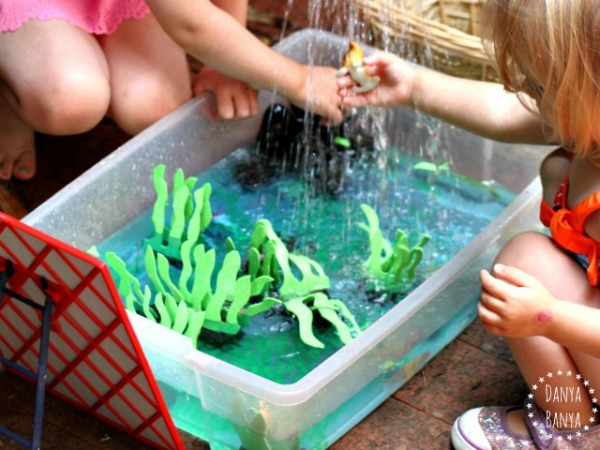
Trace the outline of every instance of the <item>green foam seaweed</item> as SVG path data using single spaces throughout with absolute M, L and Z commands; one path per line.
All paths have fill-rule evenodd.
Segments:
M 199 242 L 203 231 L 207 228 L 212 219 L 212 213 L 210 203 L 211 186 L 207 183 L 193 191 L 198 178 L 192 177 L 186 179 L 181 168 L 176 171 L 173 178 L 172 203 L 170 208 L 168 187 L 165 177 L 165 166 L 161 164 L 156 166 L 153 172 L 153 181 L 157 197 L 153 208 L 152 217 L 155 233 L 147 240 L 147 244 L 155 250 L 174 260 L 181 260 L 181 245 L 186 241 Z M 171 221 L 166 224 L 169 216 Z
M 249 264 L 251 276 L 259 274 L 272 276 L 275 286 L 269 287 L 276 290 L 284 307 L 298 319 L 301 340 L 308 345 L 322 349 L 325 345 L 315 336 L 312 327 L 314 310 L 334 327 L 341 341 L 345 344 L 352 340 L 352 330 L 356 331 L 360 329 L 353 316 L 349 310 L 341 300 L 330 299 L 324 291 L 330 287 L 329 279 L 320 265 L 315 261 L 305 256 L 292 253 L 288 251 L 284 243 L 279 237 L 268 220 L 262 219 L 256 223 L 250 242 L 249 257 Z
M 272 280 L 263 276 L 251 280 L 249 275 L 238 277 L 241 261 L 239 253 L 235 251 L 228 252 L 216 277 L 216 287 L 212 289 L 211 280 L 215 267 L 215 253 L 213 249 L 205 251 L 203 244 L 198 244 L 193 251 L 197 264 L 193 267 L 188 256 L 184 258 L 183 268 L 177 283 L 172 280 L 173 271 L 169 261 L 164 255 L 154 252 L 149 245 L 146 250 L 145 266 L 150 282 L 141 292 L 139 281 L 128 271 L 125 263 L 115 253 L 106 253 L 107 262 L 120 278 L 119 291 L 125 296 L 127 309 L 141 314 L 152 320 L 192 338 L 196 343 L 203 328 L 222 333 L 235 334 L 241 330 L 241 318 L 255 315 L 281 302 L 276 299 L 267 297 L 245 309 L 251 298 L 252 292 L 260 291 L 262 287 Z M 187 286 L 191 271 L 195 273 L 190 291 Z
M 289 252 L 267 219 L 258 220 L 251 237 L 247 255 L 247 264 L 243 264 L 241 256 L 231 237 L 225 240 L 226 253 L 217 272 L 216 249 L 205 247 L 202 234 L 212 220 L 210 201 L 211 188 L 208 183 L 194 191 L 197 178 L 185 178 L 182 169 L 177 170 L 174 175 L 170 221 L 167 226 L 169 199 L 168 186 L 164 178 L 165 165 L 158 165 L 153 172 L 153 181 L 157 196 L 152 215 L 154 234 L 145 241 L 144 267 L 149 281 L 144 287 L 115 253 L 106 253 L 107 263 L 119 277 L 118 286 L 128 309 L 191 338 L 197 344 L 203 328 L 219 333 L 238 334 L 247 318 L 267 311 L 275 305 L 281 305 L 298 319 L 300 339 L 308 345 L 322 349 L 324 345 L 315 335 L 312 327 L 314 311 L 332 325 L 343 343 L 347 344 L 360 329 L 349 309 L 341 300 L 329 298 L 325 291 L 330 287 L 330 281 L 320 264 L 305 256 Z
M 410 248 L 408 246 L 408 238 L 402 230 L 398 229 L 396 233 L 396 239 L 393 245 L 384 237 L 380 227 L 379 217 L 373 208 L 363 203 L 361 207 L 368 223 L 358 223 L 359 227 L 367 232 L 370 244 L 370 253 L 365 265 L 371 278 L 370 289 L 377 291 L 383 290 L 392 293 L 399 293 L 406 292 L 414 282 L 416 268 L 423 258 L 423 247 L 430 239 L 430 235 L 423 235 L 417 244 Z

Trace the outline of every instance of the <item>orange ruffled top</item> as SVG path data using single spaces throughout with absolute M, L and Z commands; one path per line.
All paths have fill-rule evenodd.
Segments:
M 541 202 L 540 217 L 543 224 L 549 228 L 553 238 L 560 246 L 573 253 L 585 255 L 588 261 L 587 276 L 588 280 L 592 286 L 598 286 L 598 257 L 600 253 L 600 244 L 585 234 L 584 227 L 585 221 L 590 214 L 600 209 L 600 192 L 593 193 L 577 205 L 570 211 L 567 206 L 568 175 L 557 192 L 552 208 L 545 200 Z

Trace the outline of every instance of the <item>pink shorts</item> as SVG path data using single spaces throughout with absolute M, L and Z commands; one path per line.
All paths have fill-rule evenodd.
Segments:
M 14 31 L 29 20 L 64 19 L 75 26 L 92 34 L 108 34 L 113 33 L 121 22 L 128 19 L 141 19 L 150 12 L 143 0 L 48 0 L 44 1 L 36 0 L 0 0 L 0 32 Z

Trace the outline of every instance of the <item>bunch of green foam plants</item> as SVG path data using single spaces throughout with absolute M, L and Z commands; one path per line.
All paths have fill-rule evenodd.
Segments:
M 322 349 L 324 345 L 315 335 L 313 329 L 313 314 L 316 312 L 334 327 L 340 340 L 345 344 L 353 340 L 353 334 L 359 333 L 360 329 L 349 309 L 341 300 L 329 298 L 325 291 L 330 287 L 329 279 L 320 265 L 315 261 L 305 256 L 292 253 L 288 251 L 284 243 L 279 237 L 268 220 L 262 218 L 256 224 L 252 235 L 248 252 L 248 272 L 254 281 L 268 276 L 272 281 L 268 284 L 267 289 L 276 292 L 285 309 L 298 319 L 300 338 L 306 345 Z
M 191 241 L 186 241 L 182 246 L 182 267 L 177 278 L 169 260 L 165 255 L 153 251 L 150 246 L 146 246 L 145 267 L 150 283 L 141 289 L 139 280 L 127 270 L 126 263 L 113 253 L 106 253 L 107 262 L 118 275 L 120 280 L 118 286 L 120 293 L 124 296 L 126 308 L 166 327 L 187 336 L 198 346 L 200 333 L 204 328 L 215 332 L 235 335 L 241 330 L 243 318 L 253 316 L 267 310 L 280 300 L 263 296 L 260 302 L 249 303 L 251 298 L 259 296 L 273 279 L 267 276 L 252 277 L 248 275 L 240 276 L 241 258 L 238 251 L 231 249 L 227 252 L 221 266 L 215 276 L 216 254 L 214 249 L 206 250 L 204 244 L 195 244 Z M 213 287 L 212 279 L 216 280 Z
M 359 223 L 358 226 L 367 232 L 370 244 L 370 254 L 365 264 L 372 281 L 369 286 L 370 290 L 378 291 L 382 290 L 391 293 L 402 293 L 407 291 L 414 282 L 416 269 L 423 257 L 423 247 L 430 239 L 430 235 L 423 235 L 417 244 L 409 249 L 407 235 L 401 229 L 397 230 L 395 243 L 393 244 L 384 237 L 380 227 L 379 217 L 374 209 L 368 205 L 362 203 L 361 208 L 366 218 L 367 223 Z
M 157 197 L 153 207 L 152 220 L 154 227 L 153 235 L 147 240 L 147 244 L 156 251 L 174 260 L 181 260 L 181 247 L 184 242 L 200 243 L 203 231 L 210 225 L 212 218 L 212 213 L 210 204 L 211 186 L 207 183 L 200 188 L 194 190 L 198 178 L 192 177 L 186 179 L 181 168 L 175 172 L 173 179 L 172 195 L 170 197 L 167 183 L 165 179 L 165 166 L 161 164 L 156 166 L 153 172 L 153 181 Z
M 330 299 L 324 291 L 330 287 L 329 279 L 319 264 L 307 257 L 290 253 L 267 219 L 256 222 L 248 252 L 247 269 L 243 270 L 242 257 L 229 237 L 225 243 L 226 253 L 217 272 L 216 249 L 205 247 L 202 235 L 212 220 L 210 201 L 211 186 L 206 184 L 194 192 L 196 178 L 185 178 L 181 168 L 175 172 L 173 183 L 171 219 L 167 227 L 167 210 L 169 203 L 168 187 L 164 178 L 165 166 L 159 164 L 152 173 L 157 196 L 152 215 L 154 234 L 145 241 L 144 267 L 149 283 L 142 287 L 138 278 L 129 271 L 127 264 L 113 252 L 106 253 L 106 261 L 119 278 L 118 288 L 125 301 L 125 308 L 188 337 L 198 346 L 202 329 L 233 335 L 239 333 L 248 318 L 267 311 L 277 303 L 298 318 L 301 340 L 308 345 L 322 349 L 325 345 L 315 337 L 312 327 L 314 310 L 334 326 L 342 343 L 349 343 L 360 330 L 350 311 L 340 300 Z

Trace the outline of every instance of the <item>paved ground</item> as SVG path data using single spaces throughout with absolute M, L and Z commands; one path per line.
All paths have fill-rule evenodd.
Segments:
M 486 333 L 477 321 L 440 353 L 417 375 L 333 446 L 333 450 L 392 449 L 417 449 L 430 450 L 450 448 L 449 434 L 453 420 L 462 412 L 472 406 L 519 403 L 525 393 L 525 386 L 503 341 Z M 26 210 L 32 209 L 128 139 L 108 119 L 91 132 L 78 136 L 62 138 L 39 136 L 39 173 L 32 182 L 9 182 L 8 187 L 17 194 Z M 62 450 L 97 449 L 142 449 L 146 447 L 137 441 L 104 423 L 84 414 L 58 399 L 50 396 L 46 402 L 42 448 Z M 29 432 L 34 393 L 31 385 L 5 371 L 0 373 L 0 424 L 25 434 Z M 285 2 L 251 1 L 250 29 L 270 43 L 279 38 Z M 306 26 L 306 1 L 295 3 L 287 27 L 288 32 Z M 206 443 L 184 434 L 186 449 L 209 448 Z M 4 437 L 0 437 L 0 449 L 22 448 Z

